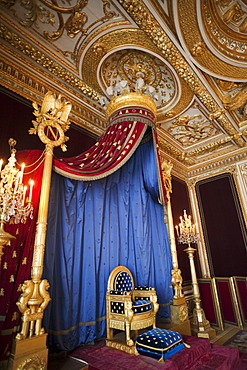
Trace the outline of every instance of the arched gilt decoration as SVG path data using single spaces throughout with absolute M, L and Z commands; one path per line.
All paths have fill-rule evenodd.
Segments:
M 181 39 L 183 46 L 189 54 L 191 59 L 203 70 L 215 77 L 224 77 L 229 80 L 247 81 L 246 67 L 247 55 L 247 9 L 246 2 L 241 0 L 220 0 L 218 1 L 204 0 L 195 1 L 191 0 L 186 1 L 180 0 L 174 0 L 175 23 L 177 31 Z

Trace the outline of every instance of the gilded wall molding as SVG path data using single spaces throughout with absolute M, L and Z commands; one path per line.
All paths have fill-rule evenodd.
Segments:
M 137 24 L 148 36 L 161 51 L 166 60 L 173 66 L 180 78 L 184 79 L 187 84 L 210 113 L 218 112 L 221 109 L 213 98 L 205 88 L 181 54 L 153 16 L 141 0 L 132 0 L 126 1 L 122 0 L 118 0 Z M 226 117 L 222 114 L 215 119 L 219 122 L 222 127 L 230 136 L 237 132 Z M 241 136 L 233 139 L 237 145 L 241 147 L 246 143 Z
M 240 167 L 241 174 L 244 180 L 245 186 L 247 190 L 247 163 L 244 164 L 243 163 Z
M 228 146 L 231 141 L 232 141 L 232 137 L 231 136 L 227 136 L 227 137 L 217 140 L 208 144 L 202 146 L 190 151 L 188 155 L 195 156 L 209 154 L 216 150 L 223 148 L 226 146 Z
M 239 165 L 236 163 L 239 162 L 240 158 L 234 163 L 229 163 L 229 158 L 224 161 L 220 161 L 217 168 L 216 166 L 213 169 L 200 175 L 198 173 L 197 177 L 189 178 L 185 180 L 189 188 L 193 194 L 192 196 L 193 202 L 198 219 L 200 219 L 200 215 L 195 188 L 197 182 L 215 177 L 220 175 L 227 174 L 227 173 L 232 175 L 237 193 L 240 206 L 245 224 L 245 227 L 247 227 L 247 206 L 246 199 L 245 195 L 247 187 L 247 155 L 245 155 L 245 159 L 246 163 Z M 205 242 L 203 239 L 203 247 L 204 253 L 206 253 Z M 243 179 L 244 186 L 245 187 L 241 186 Z M 201 221 L 197 224 L 201 225 Z M 204 232 L 201 230 L 202 236 Z M 216 163 L 212 164 L 216 165 Z
M 62 89 L 55 88 L 50 86 L 42 79 L 38 78 L 39 74 L 32 73 L 17 63 L 11 62 L 11 64 L 0 58 L 0 84 L 10 90 L 32 102 L 40 103 L 47 91 L 52 90 L 59 95 Z M 107 124 L 104 114 L 101 116 L 94 114 L 92 110 L 84 107 L 81 103 L 80 94 L 77 99 L 72 92 L 69 95 L 67 90 L 63 93 L 68 96 L 73 105 L 71 113 L 71 121 L 81 127 L 99 136 L 104 132 Z
M 227 172 L 233 173 L 235 170 L 236 163 L 245 160 L 247 160 L 247 155 L 246 151 L 242 151 L 242 152 L 235 155 L 231 157 L 225 157 L 225 158 L 218 161 L 215 161 L 211 163 L 204 166 L 201 166 L 193 170 L 189 170 L 187 174 L 188 178 L 189 181 L 193 181 L 192 180 L 197 182 L 202 180 L 208 178 Z
M 233 174 L 235 184 L 242 212 L 245 224 L 245 227 L 247 227 L 247 204 L 246 200 L 247 182 L 247 160 L 246 163 L 240 165 L 236 164 L 236 170 Z

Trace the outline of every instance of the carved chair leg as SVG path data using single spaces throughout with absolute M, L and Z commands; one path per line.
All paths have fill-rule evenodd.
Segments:
M 112 339 L 113 337 L 113 329 L 111 329 L 107 324 L 107 339 Z
M 130 324 L 128 323 L 126 323 L 126 342 L 128 346 L 133 346 L 134 344 L 133 340 L 130 338 Z

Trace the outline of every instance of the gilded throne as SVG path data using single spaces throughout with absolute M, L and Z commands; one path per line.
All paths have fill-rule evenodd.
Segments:
M 136 335 L 139 329 L 143 329 L 151 326 L 156 329 L 156 316 L 159 306 L 155 289 L 151 287 L 134 287 L 134 281 L 131 272 L 125 266 L 118 266 L 113 269 L 108 279 L 108 284 L 106 296 L 107 329 L 107 339 L 113 339 L 113 329 L 125 331 L 126 335 L 126 342 L 127 346 L 133 346 L 134 342 L 131 338 L 131 330 L 134 330 Z

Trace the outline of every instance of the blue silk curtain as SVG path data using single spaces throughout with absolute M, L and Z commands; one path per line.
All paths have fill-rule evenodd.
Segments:
M 172 298 L 172 291 L 170 279 L 172 266 L 171 262 L 170 249 L 164 217 L 163 206 L 158 201 L 159 194 L 156 156 L 153 141 L 151 140 L 138 147 L 132 157 L 118 170 L 109 176 L 95 181 L 79 181 L 65 177 L 53 172 L 49 212 L 44 273 L 43 278 L 47 278 L 51 285 L 50 292 L 52 299 L 45 312 L 44 324 L 48 334 L 48 345 L 51 351 L 58 350 L 70 350 L 81 344 L 104 336 L 106 327 L 105 323 L 106 307 L 105 299 L 108 277 L 112 269 L 118 265 L 123 265 L 129 268 L 135 279 L 135 285 L 152 286 L 156 288 L 160 305 L 159 315 L 165 318 L 169 317 L 169 303 Z

